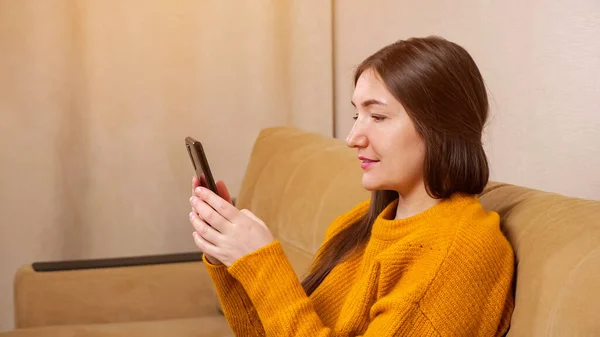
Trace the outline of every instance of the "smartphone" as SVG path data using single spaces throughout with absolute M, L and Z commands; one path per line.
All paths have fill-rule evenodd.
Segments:
M 197 177 L 201 179 L 203 173 L 206 180 L 207 186 L 205 186 L 218 195 L 218 191 L 207 160 L 202 144 L 198 141 L 191 137 L 186 137 L 185 140 L 186 147 L 189 155 Z

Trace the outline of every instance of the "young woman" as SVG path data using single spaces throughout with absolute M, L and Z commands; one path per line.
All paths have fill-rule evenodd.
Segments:
M 498 213 L 484 211 L 477 197 L 488 181 L 488 165 L 481 141 L 482 133 L 488 114 L 488 101 L 484 82 L 474 61 L 462 47 L 437 36 L 399 41 L 383 48 L 368 58 L 357 68 L 352 103 L 355 107 L 355 123 L 346 140 L 349 146 L 356 149 L 363 171 L 362 184 L 373 196 L 331 223 L 308 276 L 300 283 L 278 241 L 274 239 L 264 223 L 248 210 L 238 210 L 229 203 L 229 195 L 223 183 L 218 181 L 219 196 L 200 186 L 198 179 L 194 177 L 191 220 L 195 243 L 205 253 L 204 260 L 215 285 L 227 319 L 237 336 L 501 336 L 507 331 L 514 305 L 512 287 L 514 265 L 512 248 L 500 230 Z

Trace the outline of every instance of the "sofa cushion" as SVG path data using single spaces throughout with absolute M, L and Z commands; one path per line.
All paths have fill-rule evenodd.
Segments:
M 203 337 L 220 337 L 233 336 L 233 332 L 230 329 L 225 319 L 222 315 L 214 315 L 195 318 L 167 320 L 161 321 L 153 321 L 118 323 L 91 324 L 87 325 L 51 326 L 44 327 L 20 329 L 5 333 L 0 333 L 0 337 L 31 337 L 35 336 L 54 337 L 77 337 L 81 336 L 92 337 L 122 337 L 139 336 L 150 337 L 154 336 Z

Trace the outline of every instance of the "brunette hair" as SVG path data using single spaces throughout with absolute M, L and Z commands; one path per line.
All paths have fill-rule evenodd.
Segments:
M 481 141 L 483 129 L 487 120 L 489 107 L 485 84 L 476 63 L 466 50 L 457 44 L 435 36 L 423 38 L 413 38 L 398 41 L 381 49 L 363 61 L 355 71 L 354 85 L 365 70 L 373 70 L 405 109 L 425 143 L 424 181 L 428 195 L 440 199 L 448 198 L 455 193 L 480 194 L 489 180 L 488 162 Z M 364 216 L 329 240 L 319 251 L 309 273 L 302 283 L 305 292 L 310 295 L 335 266 L 352 252 L 363 247 L 369 239 L 373 223 L 382 210 L 399 196 L 396 191 L 380 190 L 373 192 L 369 208 Z

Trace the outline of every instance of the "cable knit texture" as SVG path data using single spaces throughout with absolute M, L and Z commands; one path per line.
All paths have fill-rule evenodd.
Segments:
M 397 201 L 388 205 L 375 222 L 368 243 L 334 268 L 310 297 L 306 295 L 278 240 L 242 258 L 229 267 L 213 265 L 204 260 L 218 293 L 226 318 L 237 336 L 502 336 L 508 328 L 514 305 L 512 289 L 514 261 L 512 248 L 500 230 L 498 213 L 484 211 L 476 197 L 458 194 L 417 215 L 401 220 L 394 220 Z M 347 213 L 337 218 L 327 230 L 326 241 L 362 217 L 368 209 L 370 201 L 365 201 Z

